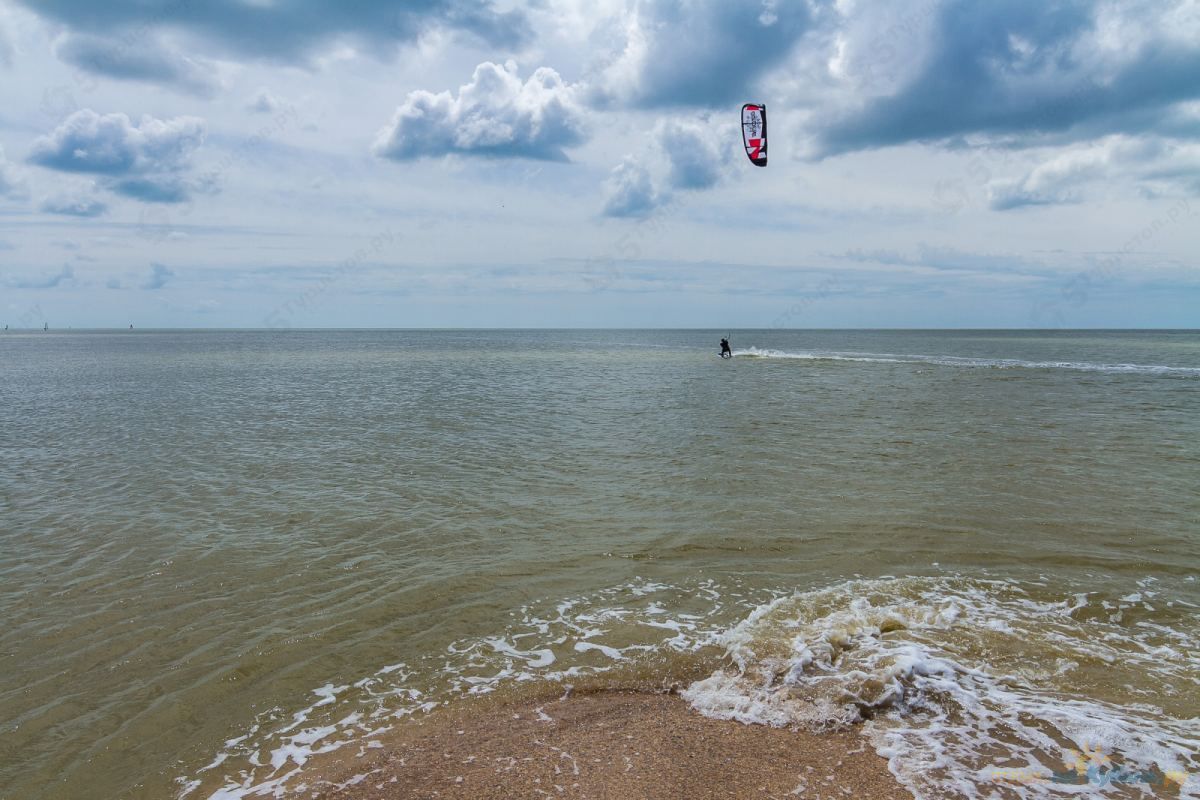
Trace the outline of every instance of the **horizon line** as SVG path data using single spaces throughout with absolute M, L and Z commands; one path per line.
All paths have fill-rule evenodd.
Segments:
M 954 326 L 925 327 L 698 327 L 621 326 L 605 327 L 581 326 L 427 326 L 405 327 L 351 326 L 275 327 L 199 327 L 195 326 L 163 327 L 46 327 L 10 328 L 6 326 L 0 333 L 40 332 L 44 333 L 81 332 L 202 332 L 271 332 L 275 333 L 331 331 L 460 331 L 464 330 L 487 331 L 697 331 L 788 332 L 811 331 L 901 331 L 924 332 L 952 331 L 1051 332 L 1093 331 L 1136 332 L 1140 331 L 1155 332 L 1200 332 L 1200 328 L 1169 326 L 1112 327 L 1094 326 L 1045 328 L 1029 327 L 976 327 Z

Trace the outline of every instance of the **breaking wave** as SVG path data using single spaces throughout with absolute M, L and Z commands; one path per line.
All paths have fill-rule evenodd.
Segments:
M 1024 587 L 1014 582 L 939 577 L 854 581 L 765 603 L 723 636 L 730 665 L 685 689 L 684 697 L 704 715 L 750 723 L 823 729 L 859 725 L 899 780 L 918 797 L 1059 796 L 1080 791 L 1151 794 L 1173 784 L 1183 797 L 1198 797 L 1196 770 L 1200 768 L 1200 658 L 1194 648 L 1200 631 L 1195 606 L 1179 600 L 1159 602 L 1154 580 L 1122 598 L 1087 591 L 1057 598 L 1040 587 Z
M 381 745 L 374 738 L 404 719 L 462 699 L 531 681 L 564 685 L 635 663 L 652 665 L 709 647 L 716 664 L 724 647 L 724 666 L 683 688 L 682 695 L 700 714 L 742 722 L 816 729 L 855 727 L 865 735 L 899 780 L 918 797 L 1049 797 L 1085 791 L 1124 795 L 1155 792 L 1172 783 L 1180 797 L 1197 797 L 1200 760 L 1200 624 L 1195 606 L 1150 578 L 1123 594 L 1050 588 L 1044 585 L 962 577 L 856 579 L 809 592 L 767 593 L 706 581 L 686 588 L 639 580 L 595 594 L 523 607 L 504 632 L 457 641 L 424 661 L 391 664 L 352 684 L 315 688 L 313 703 L 298 712 L 269 711 L 194 776 L 179 778 L 183 793 L 217 800 L 288 795 L 305 787 L 303 768 L 312 756 L 341 749 L 353 754 Z

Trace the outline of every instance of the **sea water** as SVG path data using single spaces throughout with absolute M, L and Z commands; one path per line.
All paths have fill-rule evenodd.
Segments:
M 177 331 L 8 333 L 0 337 L 0 788 L 2 798 L 226 798 L 283 795 L 305 785 L 314 755 L 365 752 L 384 734 L 435 708 L 582 686 L 675 687 L 701 713 L 748 723 L 856 729 L 917 796 L 1200 795 L 1200 332 L 577 331 L 462 331 Z M 718 339 L 730 336 L 736 358 L 717 358 Z

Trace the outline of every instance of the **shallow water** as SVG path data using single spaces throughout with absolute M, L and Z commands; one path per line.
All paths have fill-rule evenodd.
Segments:
M 337 746 L 354 752 L 373 732 L 433 706 L 481 693 L 516 693 L 547 682 L 688 680 L 687 697 L 707 714 L 780 723 L 858 725 L 914 791 L 1042 796 L 1088 790 L 1119 796 L 1157 790 L 1143 781 L 1101 781 L 1086 769 L 1105 762 L 1190 777 L 1183 794 L 1196 797 L 1200 722 L 1200 332 L 978 332 L 732 331 L 735 359 L 716 359 L 717 331 L 137 332 L 6 333 L 0 341 L 0 609 L 8 623 L 0 632 L 0 797 L 234 797 L 302 782 L 307 754 Z M 1082 752 L 1084 787 L 1046 780 Z

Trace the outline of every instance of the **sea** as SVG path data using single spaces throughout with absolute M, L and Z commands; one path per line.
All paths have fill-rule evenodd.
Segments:
M 605 687 L 675 690 L 700 714 L 754 724 L 857 730 L 915 797 L 1200 797 L 1200 331 L 491 330 L 47 331 L 0 334 L 0 797 L 23 800 L 301 797 L 321 787 L 309 772 L 316 757 L 354 759 L 391 732 L 437 710 Z M 731 338 L 735 357 L 718 358 L 721 337 Z

